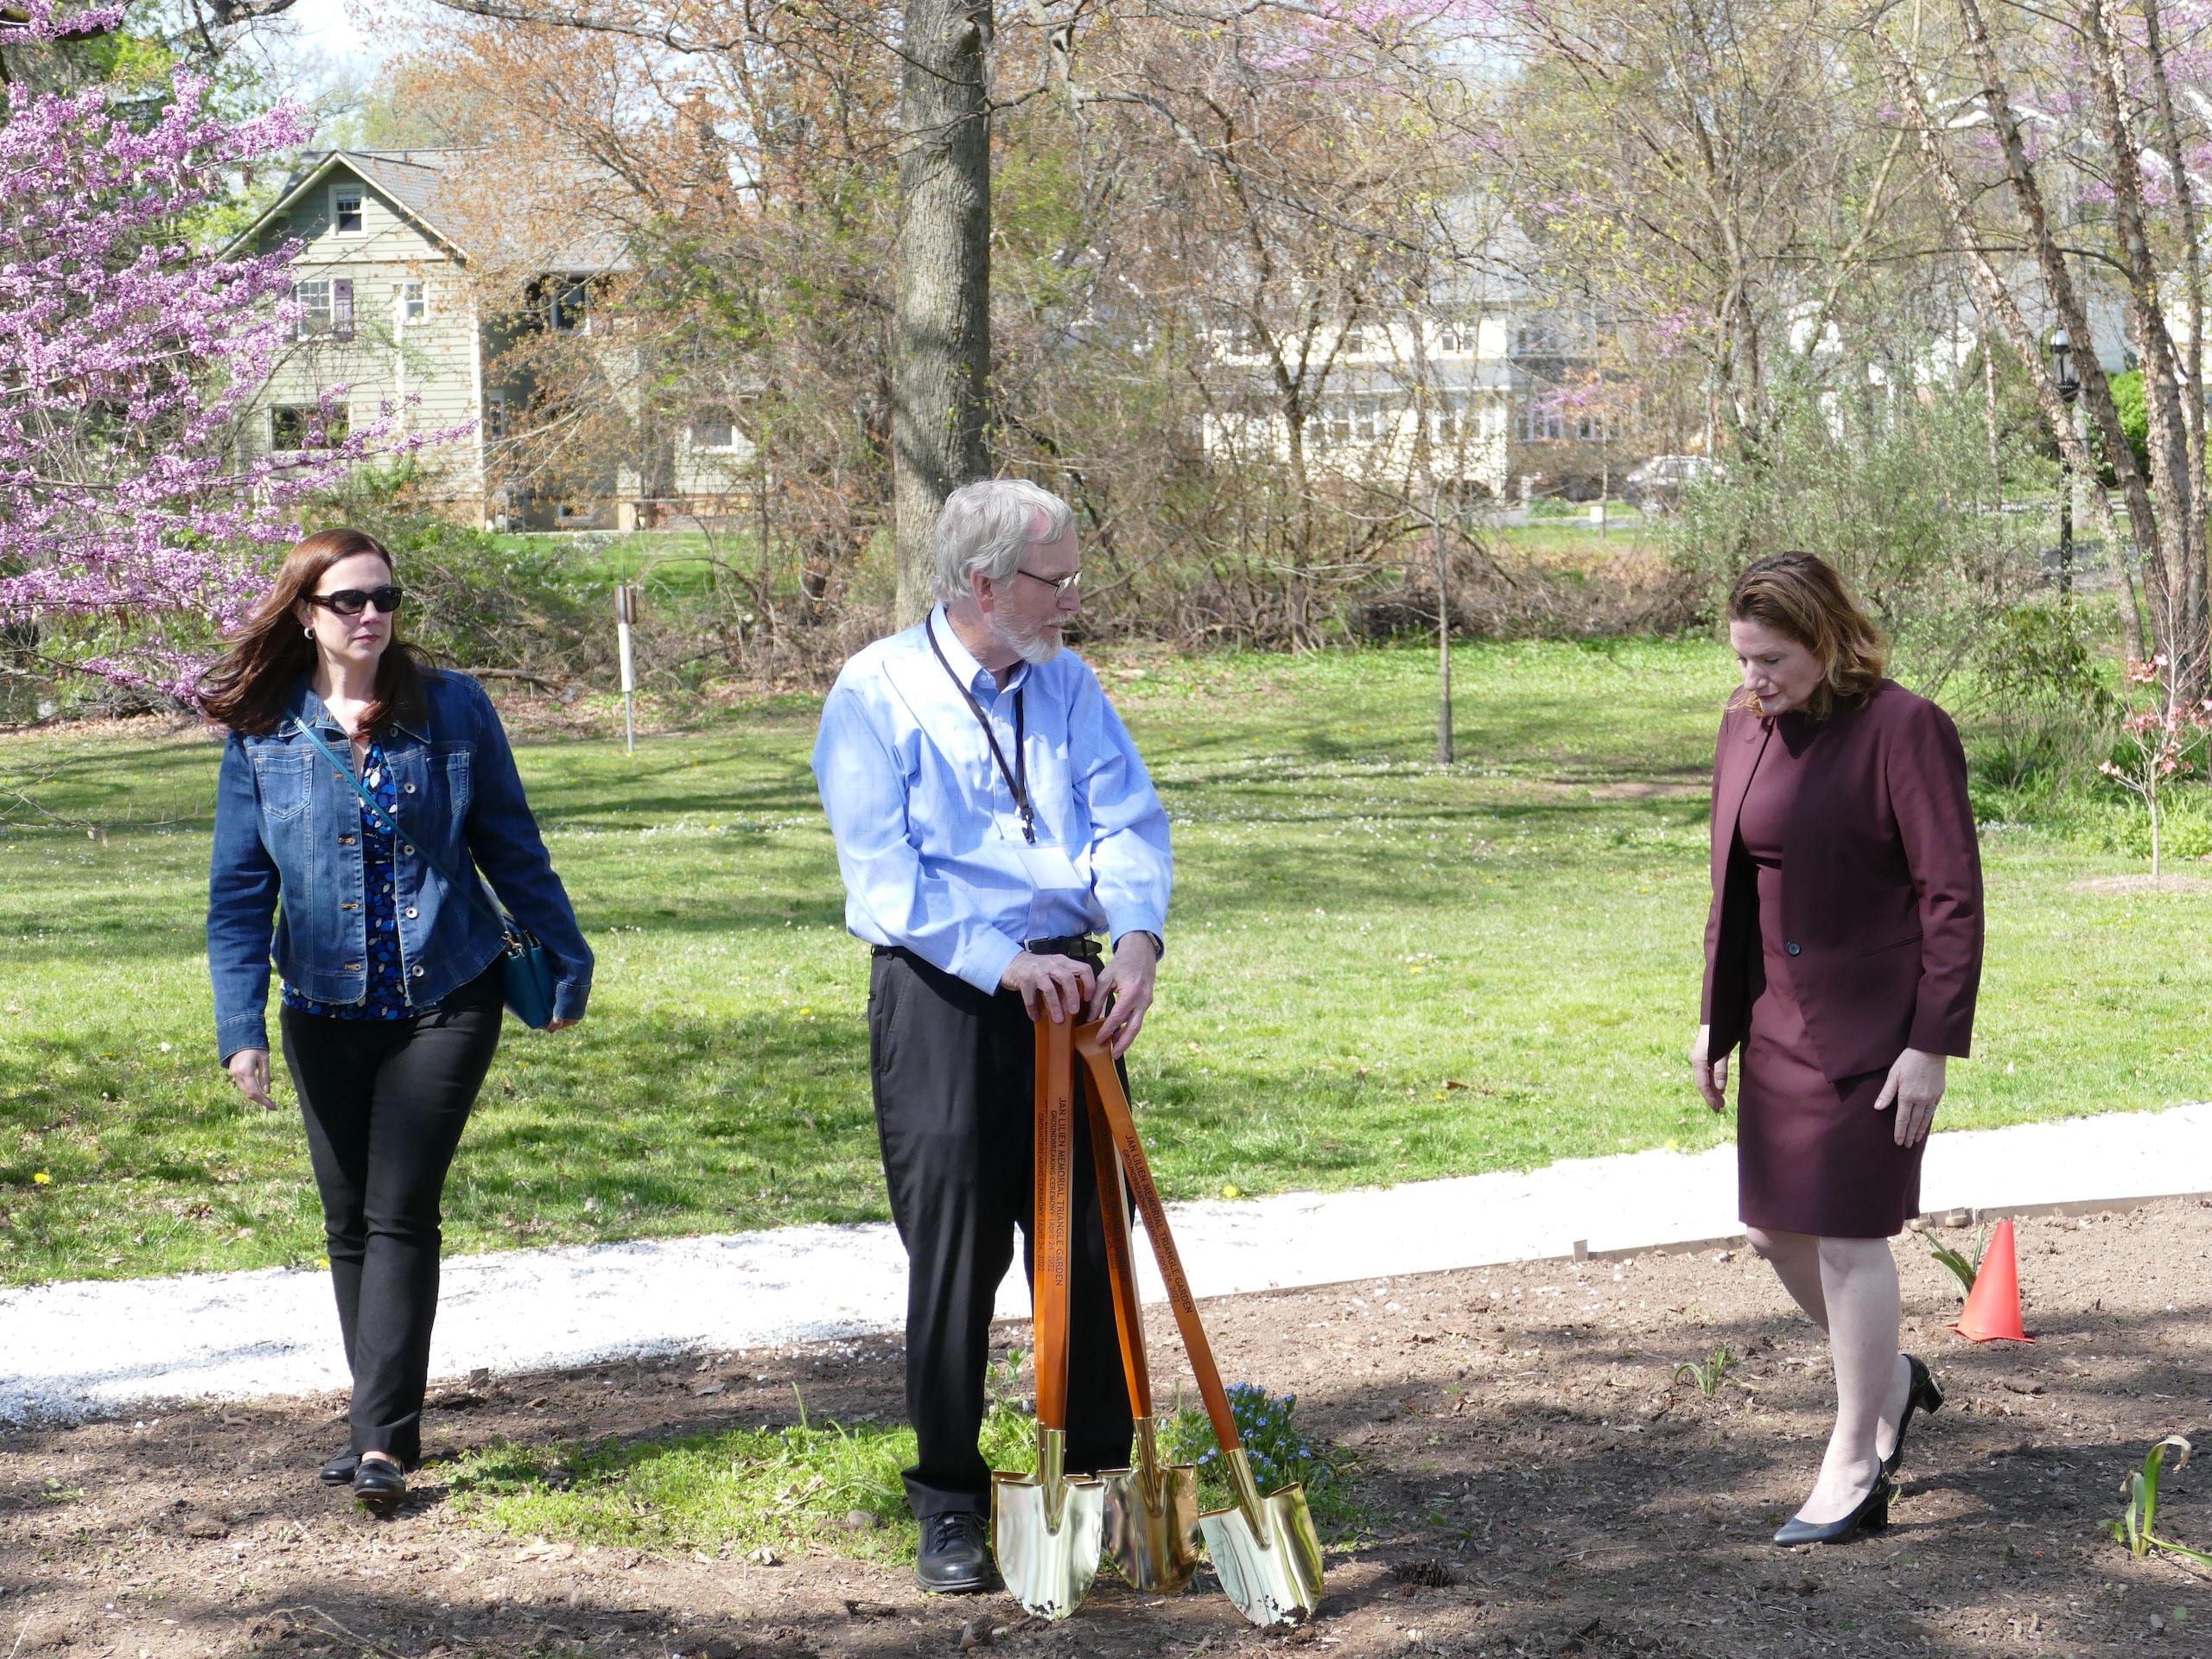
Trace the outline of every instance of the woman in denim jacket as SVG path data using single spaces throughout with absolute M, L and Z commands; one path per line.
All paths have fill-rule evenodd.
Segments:
M 420 1449 L 420 1423 L 438 1290 L 442 1188 L 499 1040 L 503 1012 L 503 928 L 484 894 L 453 891 L 438 870 L 481 871 L 506 906 L 558 962 L 552 1030 L 584 1016 L 594 961 L 531 814 L 499 716 L 480 684 L 463 675 L 432 671 L 418 649 L 395 638 L 401 595 L 390 554 L 371 536 L 340 528 L 302 541 L 204 690 L 207 712 L 230 730 L 219 774 L 207 938 L 220 1055 L 241 1095 L 272 1110 L 265 1013 L 272 952 L 283 986 L 280 1020 L 286 1065 L 302 1103 L 353 1384 L 351 1446 L 321 1471 L 379 1512 L 397 1507 Z M 349 781 L 302 734 L 308 727 L 352 767 L 382 810 L 372 815 Z

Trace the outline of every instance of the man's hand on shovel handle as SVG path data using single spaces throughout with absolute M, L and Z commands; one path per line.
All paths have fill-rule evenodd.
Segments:
M 1090 1011 L 1094 1018 L 1104 1010 L 1099 1035 L 1116 1058 L 1121 1058 L 1137 1038 L 1153 1000 L 1158 955 L 1150 936 L 1141 931 L 1122 934 L 1096 988 Z
M 1056 1023 L 1077 1017 L 1094 990 L 1094 975 L 1089 965 L 1077 959 L 1023 951 L 1011 959 L 1001 977 L 1001 988 L 1019 992 L 1032 1020 L 1048 1019 Z

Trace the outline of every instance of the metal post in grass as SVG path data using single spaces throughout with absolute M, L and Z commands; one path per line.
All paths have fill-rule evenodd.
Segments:
M 2074 550 L 2074 474 L 2068 452 L 2062 445 L 2060 455 L 2059 547 L 2057 580 L 2061 605 L 2071 604 Z M 2082 388 L 2075 367 L 2073 347 L 2067 332 L 2062 327 L 2054 333 L 2049 345 L 2052 373 L 2069 423 L 2075 422 L 2074 405 Z
M 626 728 L 626 753 L 634 754 L 634 696 L 635 684 L 632 632 L 637 614 L 636 588 L 622 583 L 614 589 L 620 679 L 625 707 Z
M 1444 531 L 1440 513 L 1440 493 L 1433 486 L 1431 509 L 1433 549 L 1439 590 L 1440 697 L 1437 757 L 1440 763 L 1450 764 L 1453 760 L 1451 640 L 1447 571 Z

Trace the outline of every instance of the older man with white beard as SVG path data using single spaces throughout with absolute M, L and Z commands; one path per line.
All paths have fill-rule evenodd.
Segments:
M 1033 1020 L 1097 1017 L 1117 1058 L 1135 1041 L 1151 1003 L 1173 875 L 1167 820 L 1130 738 L 1088 665 L 1062 649 L 1061 631 L 1078 606 L 1079 553 L 1068 505 L 1031 482 L 1005 479 L 963 486 L 947 499 L 935 532 L 937 605 L 924 623 L 867 647 L 847 664 L 825 704 L 813 766 L 837 847 L 850 931 L 874 946 L 869 1007 L 872 1084 L 893 1213 L 910 1260 L 906 1397 L 919 1448 L 905 1484 L 923 1534 L 916 1575 L 923 1588 L 957 1594 L 988 1587 L 989 1472 L 978 1447 L 995 1293 L 1033 1218 Z M 1133 1427 L 1119 1357 L 1089 1136 L 1076 1135 L 1067 1468 L 1074 1472 L 1127 1465 Z

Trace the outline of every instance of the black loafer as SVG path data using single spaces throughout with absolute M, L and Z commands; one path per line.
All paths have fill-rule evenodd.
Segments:
M 1895 1489 L 1887 1472 L 1878 1473 L 1871 1491 L 1852 1512 L 1832 1522 L 1814 1524 L 1794 1517 L 1774 1535 L 1773 1542 L 1784 1547 L 1846 1542 L 1863 1533 L 1880 1532 L 1887 1528 L 1889 1505 Z
M 333 1486 L 352 1486 L 360 1461 L 359 1454 L 349 1448 L 334 1456 L 321 1468 L 320 1479 L 323 1484 Z
M 353 1495 L 362 1505 L 378 1516 L 389 1515 L 397 1510 L 406 1498 L 407 1488 L 404 1472 L 397 1464 L 380 1459 L 361 1459 L 353 1482 Z
M 1906 1405 L 1900 1418 L 1891 1453 L 1883 1461 L 1885 1474 L 1895 1475 L 1901 1465 L 1904 1450 L 1906 1432 L 1916 1411 L 1931 1415 L 1944 1404 L 1944 1395 L 1926 1365 L 1916 1357 L 1905 1354 L 1911 1378 Z
M 971 1594 L 989 1589 L 994 1577 L 983 1516 L 971 1512 L 954 1511 L 936 1514 L 922 1518 L 920 1547 L 916 1567 L 916 1580 L 924 1590 L 943 1594 Z

